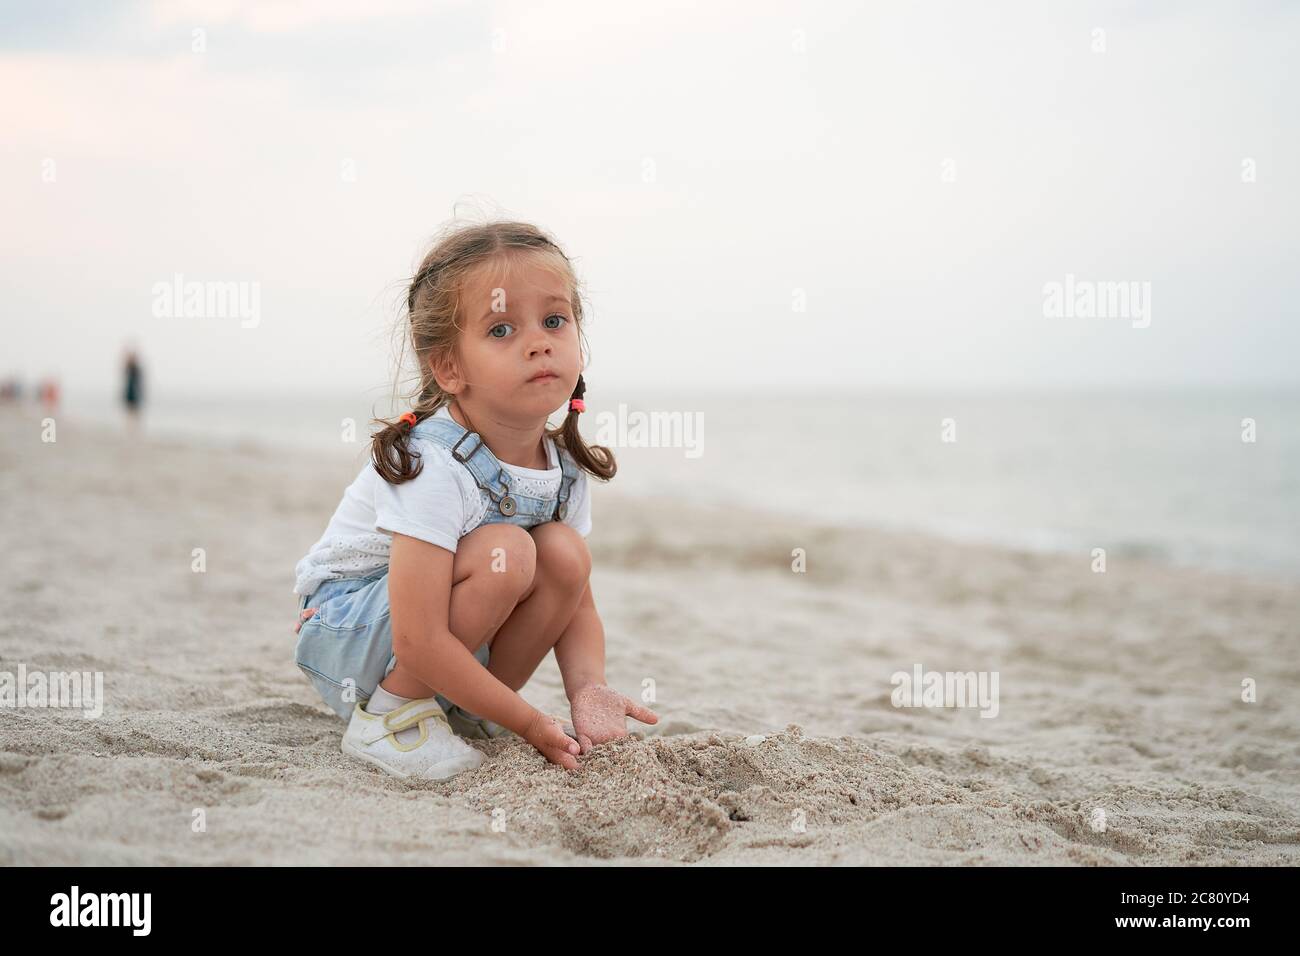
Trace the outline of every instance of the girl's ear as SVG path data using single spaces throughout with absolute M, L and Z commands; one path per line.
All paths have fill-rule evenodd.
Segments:
M 447 353 L 430 357 L 429 362 L 430 370 L 440 388 L 447 394 L 457 394 L 463 387 L 462 379 L 454 355 Z

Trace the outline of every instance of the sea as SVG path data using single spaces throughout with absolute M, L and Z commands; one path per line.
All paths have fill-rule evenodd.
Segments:
M 1041 551 L 1137 556 L 1175 564 L 1300 578 L 1300 390 L 1223 388 L 931 391 L 899 389 L 787 390 L 774 388 L 739 392 L 641 389 L 599 398 L 589 391 L 581 428 L 588 443 L 611 446 L 620 466 L 613 483 L 629 493 L 671 497 L 721 508 L 742 506 L 852 526 L 873 526 Z M 318 394 L 150 395 L 141 424 L 148 434 L 219 444 L 253 444 L 272 454 L 351 454 L 360 468 L 372 418 L 397 414 L 387 389 L 341 389 Z M 104 428 L 123 429 L 126 415 L 112 396 L 66 395 L 59 414 Z

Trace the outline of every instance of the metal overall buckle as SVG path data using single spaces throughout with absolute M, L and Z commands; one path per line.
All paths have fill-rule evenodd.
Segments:
M 565 517 L 567 513 L 567 503 L 569 487 L 571 481 L 568 476 L 562 475 L 559 490 L 557 495 L 558 501 L 553 520 L 562 521 Z
M 482 438 L 472 431 L 466 430 L 451 448 L 451 453 L 454 458 L 463 464 L 467 462 L 483 445 Z M 478 439 L 478 443 L 474 446 L 473 450 L 466 455 L 462 456 L 459 452 L 459 448 L 462 442 L 467 438 L 472 436 Z
M 504 490 L 504 493 L 496 502 L 501 513 L 508 517 L 513 516 L 517 510 L 516 500 L 510 495 L 510 487 L 509 476 L 503 467 L 499 472 L 497 479 Z M 496 498 L 491 489 L 488 489 L 490 497 Z

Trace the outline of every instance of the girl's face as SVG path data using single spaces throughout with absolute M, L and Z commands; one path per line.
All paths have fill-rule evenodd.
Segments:
M 500 420 L 514 420 L 526 425 L 545 418 L 570 398 L 582 368 L 577 325 L 573 315 L 569 285 L 562 277 L 521 255 L 510 263 L 511 269 L 486 268 L 468 282 L 461 297 L 461 331 L 456 348 L 458 359 L 437 380 L 472 412 L 477 406 Z

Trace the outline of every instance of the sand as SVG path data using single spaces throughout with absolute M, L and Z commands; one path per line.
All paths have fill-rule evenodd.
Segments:
M 594 488 L 593 590 L 607 630 L 609 683 L 633 697 L 652 685 L 660 724 L 594 750 L 575 773 L 559 770 L 516 737 L 480 744 L 490 759 L 449 781 L 407 784 L 340 754 L 341 721 L 325 708 L 294 664 L 292 565 L 317 537 L 360 461 L 360 446 L 309 460 L 247 444 L 231 448 L 128 438 L 114 430 L 60 421 L 57 443 L 40 442 L 39 415 L 0 412 L 0 594 L 0 671 L 102 671 L 105 709 L 95 720 L 67 708 L 0 708 L 0 864 L 731 864 L 1296 865 L 1300 860 L 1300 592 L 1295 581 L 1201 572 L 1113 558 L 1105 574 L 1093 574 L 1089 555 L 1040 555 L 872 530 L 822 527 L 788 517 L 623 496 L 615 483 Z M 891 703 L 891 675 L 921 665 L 928 670 L 999 672 L 999 713 L 986 719 L 974 708 L 898 708 Z M 568 713 L 557 669 L 549 658 L 522 693 L 547 712 Z M 791 571 L 792 549 L 805 549 L 807 572 Z M 1257 701 L 1241 701 L 1242 679 L 1256 681 Z M 206 571 L 192 571 L 193 548 L 205 549 Z

